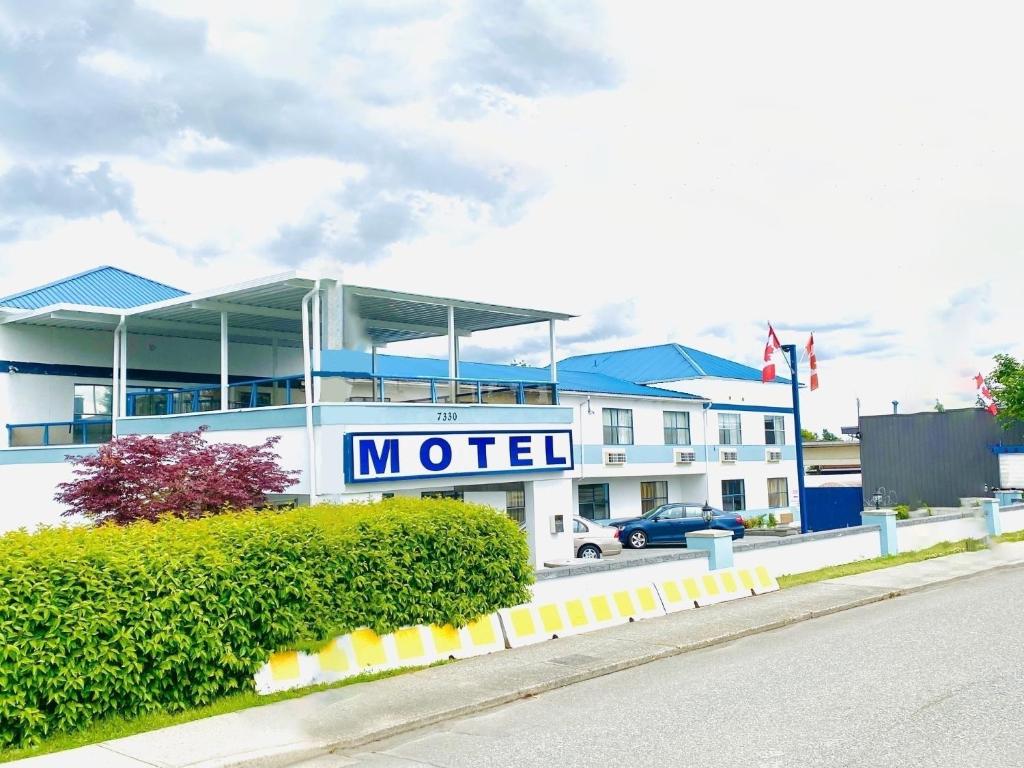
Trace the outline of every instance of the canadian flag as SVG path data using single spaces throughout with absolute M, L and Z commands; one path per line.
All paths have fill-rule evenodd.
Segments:
M 810 336 L 805 348 L 808 356 L 810 372 L 810 391 L 816 390 L 819 386 L 819 379 L 817 369 L 817 363 L 814 348 L 813 332 Z
M 774 380 L 776 376 L 776 368 L 773 359 L 774 352 L 780 349 L 781 345 L 773 328 L 769 322 L 768 329 L 768 337 L 765 348 L 763 358 L 762 381 L 766 383 Z
M 986 383 L 984 378 L 980 372 L 974 378 L 979 398 L 982 402 L 988 412 L 994 416 L 998 414 L 998 407 L 992 394 Z

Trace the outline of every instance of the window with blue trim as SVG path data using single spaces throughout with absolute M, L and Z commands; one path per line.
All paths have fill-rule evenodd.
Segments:
M 605 445 L 632 445 L 634 441 L 633 436 L 633 414 L 631 409 L 603 408 L 603 439 Z
M 769 508 L 781 508 L 789 506 L 788 478 L 769 478 L 767 481 L 768 486 Z
M 689 445 L 691 441 L 690 434 L 689 412 L 669 411 L 663 411 L 664 437 L 665 445 Z
M 745 510 L 745 484 L 743 479 L 736 480 L 723 480 L 721 484 L 722 486 L 722 500 L 723 510 L 727 512 L 741 511 Z
M 112 412 L 112 386 L 95 384 L 74 384 L 74 420 L 102 417 L 110 417 Z
M 742 445 L 741 417 L 740 414 L 730 413 L 721 413 L 718 415 L 719 425 L 719 444 L 724 445 Z
M 764 418 L 765 434 L 765 445 L 784 445 L 786 441 L 785 436 L 785 428 L 784 417 L 777 415 L 770 416 L 766 415 Z

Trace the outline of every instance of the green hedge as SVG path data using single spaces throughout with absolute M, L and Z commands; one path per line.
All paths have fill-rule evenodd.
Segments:
M 49 734 L 77 730 L 104 716 L 183 710 L 253 686 L 252 676 L 273 651 L 320 642 L 363 625 L 384 633 L 402 626 L 430 623 L 461 625 L 487 612 L 526 601 L 532 577 L 525 540 L 513 522 L 487 507 L 440 499 L 392 499 L 380 503 L 303 508 L 286 512 L 244 512 L 197 520 L 167 520 L 124 527 L 60 528 L 0 536 L 0 747 L 25 745 Z

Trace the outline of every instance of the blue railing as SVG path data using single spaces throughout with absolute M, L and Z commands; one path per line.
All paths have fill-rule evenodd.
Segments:
M 321 401 L 326 402 L 372 402 L 437 403 L 515 404 L 558 405 L 558 389 L 556 383 L 535 381 L 433 377 L 399 376 L 353 372 L 317 371 L 313 374 L 321 378 Z
M 167 388 L 153 387 L 128 393 L 126 406 L 127 416 L 155 416 L 173 414 L 195 413 L 221 410 L 221 392 L 219 384 L 180 388 Z M 285 377 L 263 378 L 231 383 L 228 388 L 230 409 L 267 407 L 277 405 L 289 405 L 305 402 L 303 375 Z
M 62 445 L 84 445 L 105 443 L 111 439 L 112 423 L 110 419 L 92 418 L 69 421 L 7 424 L 9 447 L 28 447 Z

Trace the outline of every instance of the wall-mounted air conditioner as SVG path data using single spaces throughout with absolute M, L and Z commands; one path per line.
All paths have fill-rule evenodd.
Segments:
M 782 452 L 779 450 L 775 450 L 769 449 L 766 454 L 766 461 L 770 463 L 779 463 L 782 459 Z
M 604 464 L 612 466 L 620 466 L 626 464 L 626 453 L 621 451 L 606 451 L 604 457 Z
M 735 463 L 738 459 L 738 451 L 734 450 L 721 449 L 721 463 Z
M 680 464 L 688 464 L 693 463 L 696 459 L 695 451 L 690 450 L 675 450 L 675 463 Z

